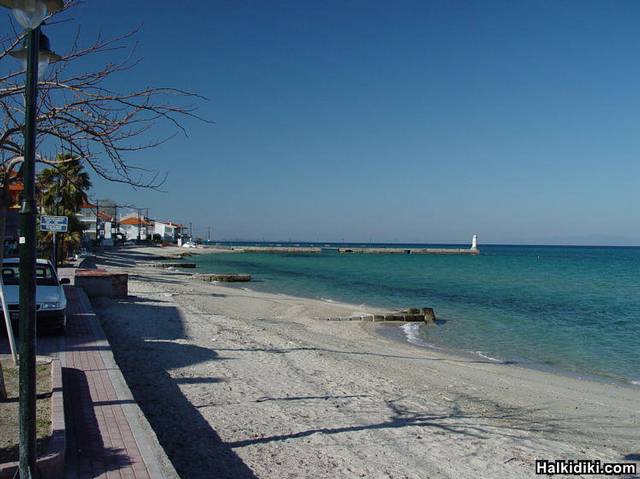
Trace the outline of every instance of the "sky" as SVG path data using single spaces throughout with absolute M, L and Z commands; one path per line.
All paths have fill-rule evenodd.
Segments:
M 110 0 L 106 2 L 89 1 L 64 16 L 73 20 L 44 27 L 56 52 L 69 50 L 79 25 L 81 42 L 89 43 L 98 32 L 111 37 L 141 25 L 136 54 L 142 61 L 135 69 L 110 80 L 110 87 L 123 92 L 146 86 L 170 86 L 199 93 L 208 99 L 197 103 L 198 113 L 212 123 L 185 118 L 183 124 L 188 132 L 155 149 L 131 155 L 127 161 L 169 175 L 161 191 L 138 190 L 94 178 L 93 198 L 109 198 L 150 209 L 150 217 L 194 224 L 195 234 L 205 237 L 210 226 L 214 239 L 465 243 L 478 233 L 481 243 L 640 245 L 640 163 L 640 1 L 371 1 L 226 1 Z M 85 60 L 87 69 L 99 67 L 109 55 Z M 159 125 L 154 136 L 173 132 L 167 125 Z

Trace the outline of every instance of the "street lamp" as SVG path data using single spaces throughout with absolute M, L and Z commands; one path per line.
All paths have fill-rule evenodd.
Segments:
M 19 327 L 20 344 L 19 351 L 19 426 L 20 431 L 19 470 L 21 479 L 31 479 L 36 477 L 36 360 L 36 304 L 35 300 L 36 286 L 35 270 L 36 258 L 36 219 L 37 209 L 35 199 L 35 149 L 36 143 L 37 85 L 39 62 L 44 67 L 51 61 L 57 59 L 50 49 L 48 39 L 44 37 L 41 45 L 40 25 L 46 16 L 62 9 L 64 5 L 62 0 L 0 0 L 0 5 L 11 9 L 18 22 L 27 30 L 23 47 L 13 52 L 13 56 L 24 59 L 26 65 L 23 182 L 24 187 L 20 215 L 20 258 Z
M 41 32 L 39 36 L 38 67 L 38 77 L 41 78 L 49 64 L 58 61 L 61 57 L 55 53 L 50 48 L 50 43 L 48 37 Z M 28 51 L 27 38 L 25 37 L 22 46 L 9 52 L 10 55 L 21 61 L 24 70 L 27 71 Z
M 24 29 L 35 29 L 40 25 L 47 15 L 62 10 L 64 6 L 63 0 L 0 0 L 0 5 L 11 9 L 16 19 Z

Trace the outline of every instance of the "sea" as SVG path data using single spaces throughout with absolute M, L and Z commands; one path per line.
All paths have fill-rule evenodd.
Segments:
M 403 332 L 408 340 L 423 347 L 444 348 L 482 357 L 490 361 L 513 362 L 533 367 L 549 368 L 575 375 L 597 377 L 640 386 L 640 247 L 527 246 L 513 245 L 480 245 L 480 255 L 339 254 L 337 247 L 469 247 L 464 245 L 279 243 L 278 246 L 320 246 L 324 250 L 319 254 L 224 253 L 197 256 L 188 259 L 196 262 L 199 272 L 230 272 L 252 274 L 250 289 L 353 304 L 364 312 L 368 306 L 396 310 L 412 307 L 433 307 L 439 320 L 436 326 L 415 324 L 404 326 Z M 272 243 L 250 243 L 254 245 L 277 245 Z

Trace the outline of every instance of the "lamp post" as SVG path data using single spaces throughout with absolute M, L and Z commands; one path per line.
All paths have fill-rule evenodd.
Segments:
M 25 96 L 25 128 L 24 132 L 23 197 L 20 213 L 20 281 L 19 304 L 19 428 L 20 432 L 19 447 L 19 470 L 21 479 L 34 479 L 37 473 L 36 466 L 36 379 L 35 375 L 36 357 L 36 305 L 35 301 L 36 285 L 35 271 L 36 257 L 36 220 L 37 208 L 35 200 L 35 159 L 38 69 L 43 70 L 49 62 L 56 61 L 59 57 L 50 50 L 48 38 L 40 32 L 40 25 L 48 14 L 61 10 L 64 6 L 63 0 L 0 0 L 0 5 L 11 9 L 17 21 L 27 30 L 22 48 L 12 51 L 11 55 L 23 61 L 26 71 Z

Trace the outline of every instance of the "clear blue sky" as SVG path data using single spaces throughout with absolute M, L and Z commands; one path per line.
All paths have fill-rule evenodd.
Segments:
M 88 1 L 73 13 L 86 42 L 100 29 L 106 35 L 121 33 L 142 23 L 139 53 L 144 63 L 112 84 L 120 90 L 147 85 L 185 88 L 209 97 L 199 111 L 215 125 L 186 121 L 189 136 L 131 158 L 137 163 L 170 174 L 163 193 L 132 189 L 97 181 L 94 193 L 151 208 L 151 216 L 194 223 L 198 235 L 212 225 L 215 238 L 330 241 L 468 242 L 474 232 L 486 243 L 640 244 L 640 89 L 640 2 L 634 1 L 300 1 L 149 1 Z M 46 28 L 56 50 L 69 48 L 75 25 L 64 23 Z

